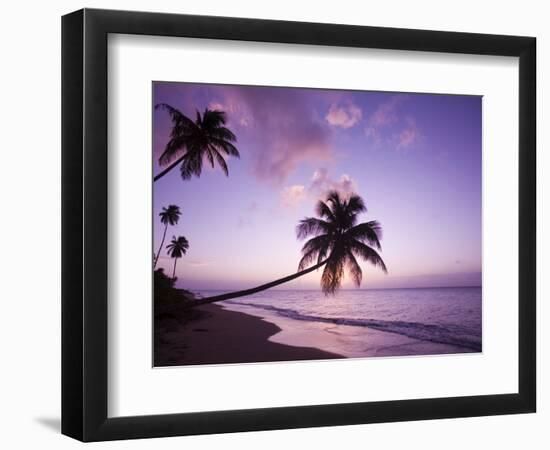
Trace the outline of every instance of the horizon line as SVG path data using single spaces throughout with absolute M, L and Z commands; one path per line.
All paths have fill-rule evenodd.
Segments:
M 422 286 L 400 287 L 372 288 L 342 288 L 338 291 L 355 291 L 378 290 L 387 290 L 410 289 L 444 289 L 467 288 L 482 288 L 482 285 L 466 285 L 462 286 Z M 224 292 L 230 292 L 237 288 L 229 289 L 206 289 L 176 288 L 192 291 L 201 291 Z M 266 289 L 266 291 L 270 290 L 275 291 L 304 291 L 315 292 L 313 291 L 323 292 L 319 289 L 281 289 L 273 288 L 271 289 Z

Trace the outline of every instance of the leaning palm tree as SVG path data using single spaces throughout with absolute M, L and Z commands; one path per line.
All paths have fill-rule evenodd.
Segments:
M 334 294 L 341 285 L 344 275 L 344 269 L 348 270 L 355 285 L 359 287 L 362 280 L 362 271 L 357 259 L 361 259 L 372 264 L 387 273 L 387 269 L 377 250 L 381 250 L 380 240 L 382 230 L 378 221 L 373 221 L 358 223 L 358 217 L 360 213 L 366 212 L 366 207 L 362 199 L 357 195 L 352 195 L 345 200 L 338 192 L 333 191 L 328 194 L 327 200 L 318 202 L 316 211 L 319 218 L 306 218 L 300 221 L 296 231 L 298 239 L 303 239 L 312 236 L 305 244 L 302 249 L 302 256 L 296 273 L 285 277 L 250 289 L 213 296 L 190 302 L 185 305 L 191 307 L 253 294 L 290 281 L 325 266 L 321 278 L 321 287 L 325 295 Z
M 203 161 L 206 157 L 212 168 L 217 163 L 227 176 L 228 168 L 224 157 L 229 156 L 241 157 L 235 145 L 237 139 L 233 132 L 226 127 L 226 116 L 224 111 L 205 109 L 202 115 L 197 110 L 195 122 L 177 109 L 165 103 L 160 103 L 154 108 L 167 110 L 173 123 L 169 141 L 159 159 L 159 165 L 168 166 L 153 178 L 155 182 L 179 165 L 181 175 L 184 180 L 190 179 L 194 175 L 201 176 Z
M 182 257 L 186 253 L 189 248 L 189 244 L 187 239 L 181 235 L 177 238 L 174 236 L 170 244 L 167 245 L 168 253 L 174 260 L 174 265 L 172 279 L 175 279 L 175 274 L 177 259 Z
M 161 223 L 165 224 L 162 240 L 158 251 L 154 261 L 154 268 L 156 267 L 165 239 L 168 225 L 173 226 L 177 224 L 181 213 L 179 206 L 175 205 L 169 205 L 168 208 L 164 207 L 163 206 L 162 210 L 159 214 Z

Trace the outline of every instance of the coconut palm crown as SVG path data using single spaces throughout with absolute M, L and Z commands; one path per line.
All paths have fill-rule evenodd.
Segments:
M 165 225 L 170 225 L 172 226 L 177 224 L 181 213 L 180 207 L 176 205 L 170 205 L 167 207 L 163 207 L 161 212 L 159 214 L 161 222 Z
M 318 218 L 306 218 L 301 220 L 296 230 L 298 239 L 304 239 L 313 235 L 304 245 L 302 249 L 302 257 L 299 263 L 298 270 L 303 270 L 313 263 L 319 264 L 326 260 L 321 279 L 321 288 L 325 294 L 334 294 L 341 285 L 344 275 L 344 270 L 347 269 L 355 285 L 359 287 L 362 280 L 362 270 L 357 260 L 361 259 L 372 264 L 387 273 L 387 269 L 384 262 L 376 250 L 382 249 L 380 243 L 382 231 L 379 222 L 375 220 L 358 224 L 358 216 L 367 210 L 362 198 L 354 194 L 345 198 L 336 191 L 332 191 L 328 195 L 326 201 L 319 201 L 316 206 L 316 211 Z
M 233 132 L 226 127 L 226 112 L 206 108 L 202 114 L 196 110 L 196 117 L 194 121 L 175 108 L 165 103 L 160 103 L 154 108 L 167 110 L 173 123 L 169 141 L 159 159 L 159 165 L 168 167 L 153 178 L 155 182 L 175 167 L 179 165 L 181 177 L 186 181 L 193 176 L 199 177 L 202 172 L 203 162 L 206 159 L 213 169 L 217 163 L 228 177 L 229 171 L 225 158 L 229 156 L 240 157 L 239 151 L 235 146 L 237 139 Z
M 174 259 L 174 265 L 172 278 L 175 278 L 175 274 L 177 259 L 182 257 L 186 253 L 189 248 L 189 242 L 185 237 L 181 236 L 177 237 L 173 236 L 171 243 L 167 245 L 168 254 Z

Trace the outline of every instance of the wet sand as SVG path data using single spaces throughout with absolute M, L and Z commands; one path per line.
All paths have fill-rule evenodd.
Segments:
M 340 354 L 347 358 L 390 357 L 476 353 L 470 349 L 453 345 L 433 342 L 408 337 L 401 334 L 387 332 L 365 327 L 360 327 L 311 321 L 299 321 L 289 318 L 267 313 L 263 310 L 244 305 L 227 304 L 223 307 L 229 310 L 252 315 L 275 324 L 282 331 L 269 338 L 272 342 L 287 345 L 298 345 L 316 347 L 332 353 Z
M 343 358 L 343 356 L 311 347 L 298 347 L 272 342 L 267 339 L 280 332 L 281 328 L 260 318 L 240 312 L 230 311 L 213 304 L 195 308 L 190 311 L 177 311 L 155 317 L 154 353 L 155 367 L 206 364 L 242 363 L 284 361 L 315 360 Z

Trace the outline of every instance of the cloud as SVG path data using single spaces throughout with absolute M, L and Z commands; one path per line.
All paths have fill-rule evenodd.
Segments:
M 246 150 L 243 142 L 239 141 L 238 146 L 242 154 L 246 152 L 252 166 L 252 171 L 258 179 L 280 185 L 304 162 L 311 163 L 332 160 L 331 132 L 326 123 L 316 115 L 314 104 L 314 93 L 306 90 L 283 89 L 264 87 L 254 87 L 224 86 L 222 87 L 210 88 L 215 99 L 209 104 L 228 112 L 228 125 L 235 128 L 237 136 L 239 127 L 246 127 L 247 134 Z
M 245 108 L 237 101 L 231 98 L 227 98 L 224 102 L 216 100 L 212 101 L 208 104 L 208 108 L 214 110 L 223 111 L 227 113 L 227 118 L 229 126 L 239 126 L 245 128 L 251 125 L 252 119 L 248 114 Z
M 216 101 L 213 101 L 209 103 L 208 108 L 212 110 L 224 111 L 228 111 L 228 106 Z
M 306 187 L 302 185 L 293 185 L 283 189 L 281 193 L 281 202 L 284 207 L 292 209 L 296 208 L 301 202 L 303 200 L 307 198 L 307 194 Z
M 319 113 L 317 108 L 321 108 L 317 91 L 311 90 L 269 87 L 166 83 L 159 83 L 155 85 L 154 99 L 155 103 L 167 102 L 194 120 L 197 110 L 201 111 L 206 107 L 227 112 L 227 125 L 238 137 L 237 147 L 241 153 L 241 162 L 245 164 L 259 180 L 280 186 L 302 163 L 316 164 L 332 160 L 331 128 Z M 155 115 L 154 152 L 156 160 L 164 150 L 169 137 L 172 125 L 166 112 L 158 110 Z M 328 90 L 325 98 L 332 102 L 334 98 Z
M 405 128 L 399 132 L 396 136 L 397 144 L 397 149 L 405 149 L 409 147 L 417 141 L 419 137 L 419 132 L 415 120 L 411 118 L 407 118 Z
M 337 106 L 337 104 L 333 104 L 331 105 L 327 114 L 325 117 L 326 121 L 331 125 L 344 128 L 346 129 L 350 128 L 360 121 L 362 117 L 362 110 L 357 106 L 352 103 L 347 104 L 349 105 L 341 106 Z
M 403 93 L 392 97 L 380 104 L 374 112 L 368 117 L 365 132 L 366 136 L 372 140 L 377 144 L 386 143 L 398 150 L 402 150 L 407 149 L 417 142 L 420 137 L 420 133 L 414 118 L 411 117 L 401 118 L 399 112 L 400 105 L 409 97 Z
M 321 168 L 316 170 L 313 174 L 309 188 L 309 192 L 317 198 L 324 198 L 329 191 L 335 190 L 345 197 L 353 193 L 357 192 L 357 183 L 352 177 L 347 174 L 342 174 L 339 179 L 336 180 L 330 177 L 327 168 Z
M 365 132 L 366 136 L 380 142 L 383 129 L 398 121 L 397 109 L 402 102 L 407 99 L 407 95 L 399 94 L 391 97 L 387 100 L 379 105 L 375 111 L 368 117 Z
M 326 168 L 320 168 L 315 170 L 311 178 L 310 183 L 307 187 L 304 185 L 294 185 L 284 188 L 281 192 L 281 201 L 282 205 L 293 210 L 302 202 L 306 200 L 316 201 L 320 199 L 325 199 L 328 193 L 334 190 L 340 193 L 343 197 L 347 197 L 352 194 L 357 192 L 357 183 L 352 177 L 347 174 L 343 174 L 337 179 L 333 179 Z

